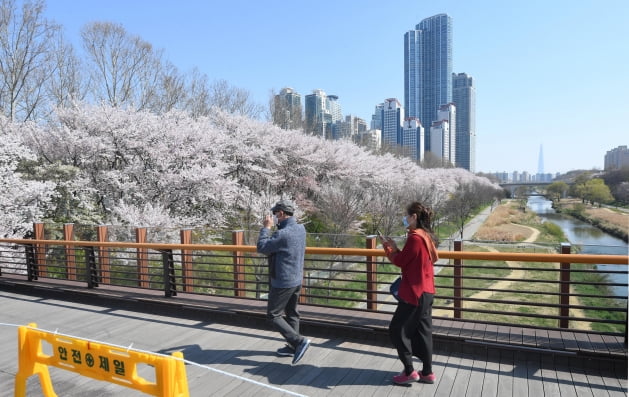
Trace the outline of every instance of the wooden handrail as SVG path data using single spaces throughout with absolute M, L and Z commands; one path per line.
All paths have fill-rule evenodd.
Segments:
M 489 260 L 508 261 L 543 262 L 564 262 L 590 264 L 608 264 L 629 265 L 629 255 L 568 254 L 517 253 L 511 252 L 483 252 L 461 251 L 439 251 L 439 257 L 446 259 Z M 85 246 L 104 248 L 105 247 L 162 250 L 194 250 L 217 251 L 246 252 L 256 252 L 256 247 L 251 245 L 222 245 L 200 244 L 174 244 L 152 243 L 109 242 L 87 241 L 50 240 L 20 239 L 0 239 L 0 242 L 4 243 L 28 245 Z M 306 254 L 322 255 L 367 256 L 381 257 L 385 255 L 382 249 L 348 248 L 306 247 Z

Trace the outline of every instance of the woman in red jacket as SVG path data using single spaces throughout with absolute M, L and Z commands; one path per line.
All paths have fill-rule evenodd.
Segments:
M 405 384 L 417 381 L 425 383 L 434 383 L 436 377 L 432 371 L 432 306 L 435 292 L 433 267 L 438 258 L 437 251 L 435 245 L 436 239 L 432 231 L 432 210 L 418 202 L 414 202 L 407 207 L 407 215 L 402 219 L 407 229 L 407 240 L 403 249 L 399 250 L 395 242 L 389 238 L 383 239 L 383 246 L 389 260 L 395 265 L 401 268 L 402 278 L 398 294 L 399 302 L 389 326 L 389 332 L 393 345 L 397 349 L 398 355 L 404 366 L 404 371 L 393 377 L 393 382 L 397 384 Z M 413 368 L 413 356 L 417 356 L 423 362 L 423 370 L 419 373 Z

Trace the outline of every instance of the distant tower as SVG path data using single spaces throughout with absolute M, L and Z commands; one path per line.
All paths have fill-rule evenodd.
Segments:
M 538 162 L 538 174 L 544 174 L 544 170 L 543 151 L 543 145 L 540 145 L 540 148 Z
M 537 181 L 542 181 L 544 177 L 544 170 L 543 151 L 543 145 L 540 145 L 540 147 L 538 161 Z

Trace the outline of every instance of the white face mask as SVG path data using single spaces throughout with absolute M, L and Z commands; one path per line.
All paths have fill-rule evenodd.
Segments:
M 403 224 L 405 228 L 408 228 L 409 226 L 409 222 L 408 224 L 407 218 L 405 215 L 402 219 Z

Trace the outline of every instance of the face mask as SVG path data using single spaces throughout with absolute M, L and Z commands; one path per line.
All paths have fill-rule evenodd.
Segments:
M 409 222 L 408 224 L 407 218 L 405 215 L 402 220 L 404 227 L 407 228 L 409 227 Z

